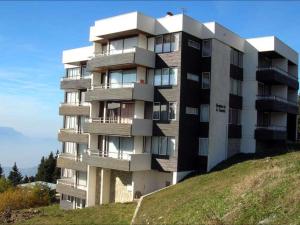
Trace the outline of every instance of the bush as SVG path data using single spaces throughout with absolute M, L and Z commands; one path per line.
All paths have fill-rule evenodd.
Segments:
M 12 187 L 12 185 L 8 180 L 3 177 L 0 177 L 0 193 L 2 193 L 6 191 L 10 188 Z
M 11 188 L 4 192 L 0 194 L 0 213 L 9 210 L 22 209 L 48 205 L 51 203 L 51 199 L 52 197 L 51 192 L 49 188 L 41 185 L 36 185 L 35 187 L 31 188 Z

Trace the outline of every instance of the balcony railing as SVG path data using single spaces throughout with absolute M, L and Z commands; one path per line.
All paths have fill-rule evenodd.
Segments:
M 293 105 L 298 106 L 298 103 L 294 101 L 289 100 L 284 98 L 273 95 L 257 95 L 257 100 L 269 100 L 278 101 Z
M 100 157 L 111 158 L 123 160 L 127 160 L 130 161 L 131 159 L 131 154 L 120 152 L 121 151 L 117 152 L 101 151 L 97 149 L 95 150 L 93 150 L 89 149 L 85 151 L 85 153 L 91 156 L 96 156 Z
M 77 154 L 66 153 L 62 153 L 58 155 L 58 158 L 63 158 L 72 160 L 76 161 L 80 161 L 81 163 L 82 159 L 82 154 L 77 155 Z M 85 149 L 84 151 L 86 151 Z
M 278 67 L 274 66 L 269 66 L 267 67 L 257 67 L 257 70 L 260 71 L 268 71 L 273 70 L 278 72 L 296 81 L 298 81 L 298 79 L 295 75 L 291 74 L 284 70 Z
M 256 125 L 256 129 L 262 129 L 276 131 L 286 131 L 287 129 L 287 127 L 286 126 L 272 125 Z
M 85 185 L 83 185 L 77 184 L 73 178 L 62 178 L 57 180 L 57 184 L 60 184 L 69 186 L 73 188 L 76 188 L 84 190 L 88 187 Z
M 76 80 L 89 79 L 91 78 L 91 74 L 87 74 L 83 75 L 69 76 L 64 75 L 61 79 L 61 81 L 68 80 Z
M 133 88 L 135 83 L 138 83 L 136 82 L 127 82 L 125 83 L 111 83 L 96 85 L 93 86 L 94 89 L 103 89 L 118 88 Z
M 60 106 L 89 106 L 89 103 L 87 102 L 62 102 L 61 101 Z
M 75 134 L 80 134 L 84 133 L 82 128 L 78 129 L 80 128 L 63 128 L 59 130 L 59 132 L 63 131 L 64 132 Z
M 99 118 L 95 118 L 89 119 L 90 124 L 91 122 L 108 123 L 115 123 L 128 124 L 132 124 L 133 118 L 128 118 L 112 117 L 107 117 L 105 118 L 101 117 Z

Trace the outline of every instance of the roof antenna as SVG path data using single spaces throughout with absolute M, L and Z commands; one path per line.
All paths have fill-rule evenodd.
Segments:
M 184 15 L 187 13 L 187 9 L 183 7 L 181 8 L 180 8 L 182 12 L 183 16 Z

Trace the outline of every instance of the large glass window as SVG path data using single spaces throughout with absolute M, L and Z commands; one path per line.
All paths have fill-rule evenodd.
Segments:
M 78 127 L 78 125 L 77 116 L 65 116 L 65 129 L 72 129 L 76 131 L 77 131 Z
M 176 118 L 176 109 L 177 103 L 175 102 L 171 102 L 162 104 L 159 102 L 154 102 L 153 107 L 153 120 L 160 120 L 164 121 L 171 120 L 175 120 Z
M 242 96 L 242 81 L 231 78 L 230 79 L 230 93 L 235 95 Z
M 167 52 L 178 51 L 179 47 L 179 34 L 177 33 L 171 33 L 173 34 L 168 34 L 157 36 L 155 39 L 155 51 L 156 53 L 160 53 L 164 52 L 165 53 Z
M 240 125 L 241 119 L 241 114 L 239 109 L 230 108 L 229 111 L 229 124 Z
M 158 102 L 154 102 L 153 107 L 153 120 L 160 120 L 160 103 Z
M 132 52 L 134 51 L 135 47 L 137 47 L 138 43 L 138 39 L 135 35 L 135 37 L 132 37 L 123 39 L 113 40 L 109 42 L 109 53 L 112 54 L 119 54 L 123 53 Z
M 175 154 L 175 137 L 159 136 L 154 136 L 152 137 L 151 152 L 153 154 L 163 155 L 167 155 L 171 156 Z
M 122 70 L 124 71 L 118 70 L 120 71 L 111 71 L 109 74 L 109 83 L 111 88 L 129 87 L 131 87 L 136 80 L 136 70 Z
M 176 113 L 177 103 L 175 102 L 169 102 L 169 116 L 168 116 L 169 118 L 167 119 L 172 120 L 176 120 Z
M 232 48 L 231 51 L 230 63 L 233 65 L 237 66 L 241 68 L 243 68 L 243 53 L 237 50 Z
M 155 69 L 154 76 L 154 86 L 161 86 L 172 85 L 176 85 L 177 83 L 177 68 L 164 68 L 162 69 Z M 148 74 L 152 74 L 153 73 L 149 70 Z
M 210 87 L 210 72 L 202 72 L 202 89 L 209 89 Z
M 211 44 L 211 40 L 203 40 L 202 45 L 203 43 L 202 50 L 202 57 L 211 57 L 211 50 L 212 52 Z
M 79 93 L 77 92 L 66 92 L 66 103 L 71 104 L 78 104 L 79 102 Z
M 64 145 L 64 153 L 75 155 L 77 150 L 76 151 L 77 144 L 73 142 L 65 142 Z
M 204 104 L 200 105 L 200 122 L 209 122 L 209 105 L 207 104 Z
M 68 68 L 66 72 L 68 74 L 66 74 L 68 78 L 73 79 L 79 79 L 80 77 L 81 68 L 79 67 L 75 67 L 77 68 Z
M 199 156 L 208 156 L 208 138 L 199 138 L 199 150 L 198 152 Z
M 124 39 L 124 46 L 123 53 L 129 52 L 133 52 L 135 50 L 135 46 L 136 48 L 138 44 L 138 38 L 136 37 L 130 37 L 132 38 L 128 38 Z
M 133 153 L 133 138 L 109 136 L 108 139 L 108 153 L 109 157 L 125 159 L 129 159 L 129 155 Z

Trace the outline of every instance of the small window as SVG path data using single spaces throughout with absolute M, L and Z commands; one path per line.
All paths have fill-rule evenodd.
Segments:
M 210 72 L 203 72 L 202 75 L 202 89 L 209 89 L 210 87 Z
M 198 108 L 188 107 L 186 107 L 186 114 L 191 115 L 198 115 Z
M 166 121 L 167 119 L 168 121 L 168 116 L 167 105 L 165 104 L 161 104 L 160 109 L 161 117 L 160 115 L 160 120 Z
M 242 96 L 242 81 L 231 78 L 230 79 L 230 93 L 235 95 Z
M 200 50 L 201 46 L 200 43 L 192 40 L 188 40 L 188 46 L 194 48 L 198 50 Z
M 160 120 L 160 103 L 158 102 L 154 102 L 153 105 L 153 120 Z
M 172 120 L 176 120 L 176 113 L 177 103 L 175 102 L 170 102 L 169 105 L 169 115 L 168 117 L 170 117 L 167 119 Z
M 190 80 L 194 81 L 199 82 L 199 76 L 195 74 L 189 73 L 187 73 L 187 79 Z
M 177 77 L 178 69 L 176 68 L 170 68 L 170 83 L 169 81 L 170 85 L 177 85 Z
M 241 121 L 241 111 L 238 109 L 230 108 L 229 111 L 229 124 L 238 125 L 240 125 Z
M 171 50 L 171 35 L 169 34 L 165 35 L 163 37 L 164 44 L 163 42 L 163 50 L 164 54 L 166 52 L 170 52 Z
M 160 69 L 155 69 L 154 78 L 154 86 L 160 86 L 161 84 L 161 74 L 162 70 Z
M 211 40 L 203 40 L 202 53 L 202 57 L 211 57 Z
M 202 104 L 200 107 L 200 122 L 209 122 L 209 105 L 207 104 Z
M 208 156 L 208 138 L 199 138 L 199 150 L 198 152 L 199 156 Z
M 169 85 L 169 68 L 165 68 L 163 69 L 162 70 L 162 85 Z

